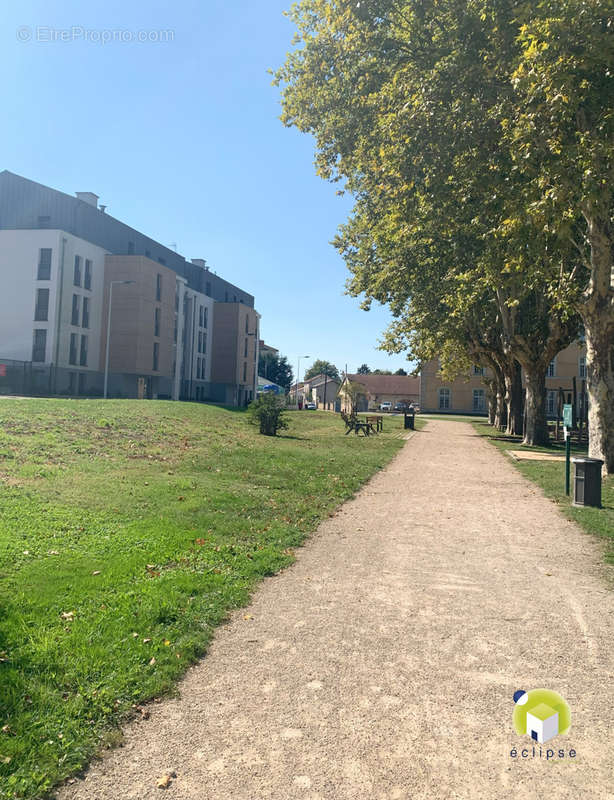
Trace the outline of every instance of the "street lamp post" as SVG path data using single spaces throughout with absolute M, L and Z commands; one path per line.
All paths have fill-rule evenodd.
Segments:
M 301 358 L 307 359 L 311 357 L 308 355 L 301 357 L 299 355 L 298 360 L 297 368 L 296 389 L 296 396 L 297 408 L 299 403 L 298 396 L 299 389 L 300 371 L 300 362 Z
M 109 295 L 109 302 L 107 322 L 106 343 L 104 382 L 104 388 L 103 395 L 104 399 L 107 399 L 108 393 L 108 382 L 109 360 L 110 335 L 111 325 L 112 298 L 113 294 L 113 285 L 118 284 L 127 285 L 137 283 L 133 280 L 110 280 Z

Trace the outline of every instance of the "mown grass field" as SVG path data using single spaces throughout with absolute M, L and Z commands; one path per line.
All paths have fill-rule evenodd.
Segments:
M 306 534 L 389 460 L 405 442 L 398 437 L 403 419 L 386 419 L 384 434 L 367 438 L 345 435 L 340 417 L 322 412 L 291 412 L 289 430 L 277 438 L 260 436 L 243 413 L 203 405 L 166 402 L 0 399 L 0 798 L 39 798 L 64 777 L 76 772 L 101 748 L 118 740 L 117 724 L 138 710 L 138 705 L 169 691 L 186 666 L 203 654 L 215 628 L 232 609 L 245 604 L 256 581 L 287 566 Z
M 563 458 L 560 462 L 546 461 L 516 461 L 508 456 L 509 459 L 520 472 L 541 487 L 545 495 L 558 505 L 564 515 L 578 524 L 587 532 L 603 538 L 606 544 L 605 556 L 608 563 L 614 563 L 614 476 L 609 476 L 602 484 L 602 509 L 572 506 L 573 494 L 573 463 L 571 467 L 571 492 L 569 497 L 565 493 L 565 463 Z M 514 450 L 528 450 L 564 454 L 565 446 L 563 442 L 553 442 L 550 447 L 522 447 L 520 437 L 507 437 L 483 420 L 477 421 L 473 420 L 473 426 L 480 435 L 490 437 L 490 441 L 501 451 Z M 572 455 L 586 455 L 586 446 L 579 446 L 574 443 L 572 447 Z

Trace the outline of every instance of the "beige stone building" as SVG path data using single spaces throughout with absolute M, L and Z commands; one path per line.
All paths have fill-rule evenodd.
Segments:
M 345 392 L 346 381 L 362 385 L 363 393 L 358 402 L 358 411 L 379 411 L 381 403 L 390 403 L 392 410 L 397 403 L 418 404 L 420 399 L 420 392 L 421 378 L 413 376 L 385 375 L 376 374 L 348 374 L 344 379 L 339 390 L 341 401 L 341 410 L 348 412 L 351 408 L 351 403 Z
M 490 378 L 491 374 L 488 368 L 473 366 L 469 375 L 458 376 L 454 381 L 443 380 L 439 371 L 439 363 L 436 358 L 423 365 L 421 374 L 420 406 L 422 412 L 487 415 L 488 411 L 488 390 L 483 378 Z M 575 377 L 578 412 L 582 412 L 582 383 L 586 378 L 586 351 L 582 342 L 577 342 L 560 351 L 549 366 L 546 381 L 546 408 L 548 416 L 552 417 L 557 415 L 559 391 L 563 391 L 565 403 L 572 403 Z

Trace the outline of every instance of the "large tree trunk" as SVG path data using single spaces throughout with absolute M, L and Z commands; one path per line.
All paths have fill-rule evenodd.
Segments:
M 525 422 L 525 430 L 523 444 L 528 445 L 547 445 L 549 441 L 546 413 L 546 386 L 545 381 L 547 365 L 543 363 L 525 365 L 526 396 L 525 409 L 526 413 Z
M 491 426 L 496 426 L 496 394 L 491 390 L 488 397 L 488 419 Z
M 522 435 L 523 431 L 523 398 L 521 369 L 519 363 L 514 361 L 509 371 L 505 372 L 505 401 L 507 410 L 506 429 L 506 435 Z
M 507 407 L 505 401 L 505 385 L 498 387 L 496 398 L 495 425 L 499 430 L 505 430 L 507 426 Z
M 587 352 L 588 429 L 589 433 L 589 457 L 604 460 L 603 474 L 614 474 L 614 326 L 605 326 L 603 318 L 584 318 L 585 325 Z
M 585 211 L 585 216 L 588 226 L 588 238 L 591 250 L 591 277 L 585 298 L 579 309 L 584 323 L 587 349 L 587 376 L 589 456 L 604 460 L 603 474 L 614 474 L 614 282 L 613 245 L 614 231 L 609 219 L 598 219 Z

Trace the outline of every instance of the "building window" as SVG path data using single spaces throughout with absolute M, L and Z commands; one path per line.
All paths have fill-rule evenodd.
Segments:
M 203 337 L 202 331 L 199 331 L 198 338 L 198 352 L 201 353 L 202 351 L 202 335 Z
M 78 378 L 78 394 L 81 395 L 85 394 L 85 381 L 86 375 L 83 373 L 79 373 Z
M 84 288 L 87 290 L 91 290 L 92 268 L 92 262 L 89 258 L 85 260 L 84 277 Z
M 201 361 L 201 377 L 204 381 L 206 374 L 206 358 L 203 357 Z
M 157 301 L 161 301 L 162 286 L 162 278 L 161 274 L 157 274 L 156 281 L 156 299 Z
M 247 379 L 247 362 L 244 362 L 243 369 L 243 383 L 246 383 Z
M 78 337 L 76 333 L 71 333 L 70 336 L 69 362 L 72 366 L 77 364 L 77 343 Z
M 145 251 L 145 255 L 148 259 L 149 258 L 151 257 L 151 253 L 150 250 L 146 249 Z
M 158 261 L 161 265 L 166 265 L 166 261 L 165 258 L 159 256 Z
M 153 368 L 152 366 L 153 371 L 158 371 L 159 367 L 159 343 L 155 342 L 153 346 Z
M 547 377 L 555 377 L 556 371 L 556 361 L 554 358 L 549 364 L 547 370 Z
M 128 253 L 129 255 L 133 255 L 135 251 L 135 249 L 134 242 L 130 241 L 128 243 Z
M 201 359 L 199 356 L 197 359 L 197 371 L 196 369 L 197 375 L 197 379 L 200 379 L 201 377 Z
M 199 306 L 199 327 L 204 327 L 204 310 L 203 306 Z
M 203 342 L 202 353 L 205 354 L 206 354 L 207 348 L 207 333 L 203 333 Z
M 212 282 L 208 281 L 206 283 L 205 293 L 207 296 L 211 296 L 211 283 Z
M 206 306 L 204 309 L 204 323 L 203 327 L 206 328 L 208 327 L 208 309 Z
M 81 366 L 87 366 L 88 337 L 84 335 L 81 336 L 80 351 L 80 362 L 79 362 Z
M 72 299 L 72 307 L 71 324 L 74 326 L 79 326 L 80 310 L 80 296 L 76 294 L 73 294 Z
M 80 287 L 81 285 L 81 257 L 76 254 L 74 261 L 74 277 L 73 281 L 74 285 Z
M 483 376 L 484 374 L 484 368 L 476 365 L 474 365 L 473 368 L 473 375 L 476 376 Z
M 49 289 L 37 289 L 36 294 L 35 314 L 34 317 L 35 321 L 48 321 L 49 295 Z
M 154 336 L 159 337 L 160 335 L 160 308 L 156 306 L 154 313 Z
M 586 378 L 586 357 L 582 355 L 579 359 L 579 376 L 582 380 Z
M 244 343 L 244 357 L 247 358 L 248 354 L 248 340 L 249 339 L 245 338 Z
M 439 410 L 448 410 L 450 407 L 450 389 L 446 388 L 440 388 L 439 391 Z
M 45 362 L 46 352 L 47 329 L 35 329 L 34 332 L 33 342 L 32 359 L 33 362 Z
M 82 327 L 87 329 L 89 326 L 90 302 L 90 297 L 83 297 L 82 320 Z
M 46 215 L 42 215 L 38 216 L 38 227 L 44 229 L 49 228 L 50 224 L 50 216 Z
M 228 300 L 228 293 L 229 292 L 225 291 L 225 301 L 227 304 Z
M 51 276 L 51 270 L 52 248 L 41 248 L 39 251 L 39 256 L 37 278 L 39 280 L 50 280 Z
M 484 411 L 485 407 L 485 389 L 473 389 L 473 411 Z
M 556 416 L 557 412 L 557 398 L 558 392 L 555 390 L 548 390 L 547 393 L 546 411 L 547 415 L 551 417 Z
M 245 333 L 247 334 L 249 330 L 249 326 L 248 328 L 249 322 L 247 315 L 245 318 Z

